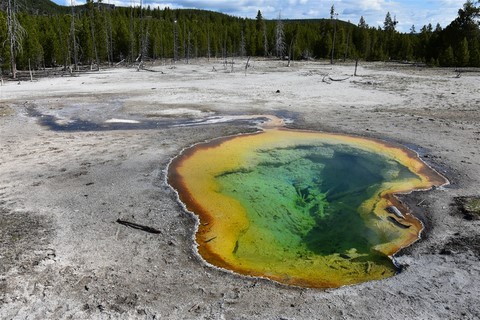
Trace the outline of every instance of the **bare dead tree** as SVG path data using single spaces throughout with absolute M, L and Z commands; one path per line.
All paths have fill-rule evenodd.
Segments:
M 142 67 L 143 69 L 144 60 L 148 57 L 148 53 L 150 45 L 149 34 L 149 29 L 148 25 L 146 25 L 145 30 L 141 39 L 141 51 L 138 59 L 137 59 L 139 63 L 139 68 Z
M 95 34 L 95 14 L 94 9 L 95 11 L 93 0 L 87 0 L 87 6 L 90 18 L 90 28 L 92 40 L 95 61 L 97 68 L 98 71 L 100 66 L 99 62 L 99 59 Z
M 31 61 L 32 60 L 28 59 L 29 69 L 30 81 L 33 81 L 33 73 L 31 67 Z
M 10 48 L 10 65 L 12 78 L 17 79 L 16 55 L 22 51 L 22 42 L 24 37 L 26 33 L 25 29 L 21 26 L 17 18 L 16 11 L 17 13 L 17 5 L 16 0 L 7 0 L 7 24 L 8 40 Z
M 294 56 L 296 40 L 296 35 L 295 33 L 291 40 L 289 47 L 288 59 L 288 63 L 287 66 L 290 67 L 292 59 L 293 60 L 294 60 Z
M 183 31 L 182 35 L 183 41 L 183 58 L 186 58 L 187 54 L 187 45 L 186 43 L 187 39 L 186 23 L 184 20 L 183 27 Z
M 251 58 L 252 57 L 248 56 L 247 61 L 245 65 L 245 76 L 247 75 L 247 71 L 249 67 L 249 63 Z
M 348 29 L 346 41 L 346 44 L 344 54 L 343 62 L 345 62 L 347 58 L 349 49 L 350 41 L 350 29 Z
M 227 47 L 227 36 L 228 38 L 227 30 L 225 30 L 225 33 L 223 47 L 223 53 L 224 67 L 225 71 L 227 68 L 227 64 L 228 64 L 227 60 L 228 56 Z
M 140 53 L 138 58 L 137 59 L 139 63 L 138 67 L 137 71 L 138 70 L 143 67 L 144 59 L 148 56 L 149 46 L 150 46 L 149 39 L 149 25 L 146 18 L 143 15 L 143 0 L 140 0 L 140 21 L 141 25 L 140 46 Z
M 3 64 L 3 59 L 4 58 L 0 57 L 0 86 L 3 86 L 4 85 L 3 72 L 2 66 Z
M 135 44 L 134 46 L 135 41 L 134 28 L 135 24 L 134 13 L 134 1 L 131 1 L 130 12 L 130 22 L 129 26 L 130 54 L 130 63 L 133 63 L 135 60 L 135 55 L 134 50 Z
M 174 20 L 173 25 L 173 42 L 174 40 L 173 47 L 173 62 L 175 63 L 178 59 L 178 31 L 177 27 L 178 23 L 177 20 Z
M 191 55 L 191 33 L 189 29 L 187 37 L 187 41 L 186 46 L 187 46 L 186 51 L 187 51 L 186 56 L 186 63 L 189 64 L 189 60 Z
M 139 60 L 139 67 L 143 67 L 145 60 L 148 56 L 148 52 L 150 48 L 150 31 L 149 26 L 150 26 L 146 18 L 143 18 L 143 14 L 140 15 L 141 23 L 142 27 L 141 28 L 142 32 L 140 40 L 140 54 L 138 59 L 136 60 Z M 139 10 L 142 10 L 141 6 Z
M 268 55 L 268 42 L 267 33 L 267 29 L 265 21 L 263 21 L 263 38 L 264 52 L 264 56 L 267 57 Z
M 334 56 L 336 39 L 337 27 L 337 23 L 338 13 L 335 12 L 335 9 L 333 5 L 332 4 L 331 11 L 331 19 L 333 23 L 334 27 L 334 30 L 332 43 L 331 58 L 330 63 L 333 64 L 334 62 Z
M 208 26 L 207 33 L 207 55 L 208 61 L 210 61 L 211 55 L 211 51 L 210 34 L 210 29 Z
M 74 66 L 74 70 L 78 72 L 78 47 L 76 39 L 75 18 L 75 1 L 71 0 L 71 17 L 72 15 L 71 22 L 70 35 L 72 43 L 72 50 Z
M 112 65 L 114 60 L 113 53 L 113 33 L 112 22 L 110 10 L 109 8 L 106 12 L 105 17 L 105 23 L 106 43 L 107 53 L 109 65 Z M 110 5 L 110 1 L 108 1 L 109 6 Z
M 281 13 L 279 13 L 276 25 L 275 34 L 275 52 L 277 57 L 281 59 L 285 56 L 285 37 L 283 25 L 283 22 L 281 18 Z

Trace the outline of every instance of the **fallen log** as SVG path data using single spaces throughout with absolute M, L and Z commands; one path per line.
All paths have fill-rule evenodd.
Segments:
M 330 79 L 329 75 L 327 74 L 328 75 L 324 75 L 322 79 L 322 82 L 329 84 L 331 83 L 329 79 Z
M 144 68 L 141 69 L 144 71 L 158 73 L 165 74 L 164 72 L 160 70 L 156 70 L 150 69 L 144 67 Z
M 121 61 L 115 64 L 115 66 L 117 66 L 125 62 L 125 59 L 122 59 Z
M 386 218 L 388 219 L 388 220 L 398 227 L 405 229 L 407 229 L 411 227 L 410 225 L 404 224 L 400 222 L 394 218 L 390 216 Z
M 151 227 L 146 226 L 131 222 L 119 219 L 118 218 L 116 222 L 125 226 L 136 229 L 144 231 L 150 233 L 156 234 L 160 234 L 161 232 L 161 231 Z
M 330 76 L 328 78 L 332 81 L 337 81 L 341 82 L 339 81 L 344 81 L 350 79 L 350 76 L 345 78 L 337 79 L 335 79 Z
M 393 214 L 400 218 L 405 219 L 405 217 L 398 208 L 392 205 L 393 206 L 388 206 L 386 209 L 388 212 Z

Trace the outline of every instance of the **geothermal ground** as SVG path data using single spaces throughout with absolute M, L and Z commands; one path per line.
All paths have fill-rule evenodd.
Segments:
M 480 315 L 480 222 L 478 198 L 480 194 L 480 71 L 425 68 L 391 63 L 361 64 L 355 77 L 353 64 L 330 65 L 316 62 L 295 62 L 288 68 L 284 62 L 252 60 L 245 74 L 245 61 L 237 60 L 232 69 L 212 60 L 186 64 L 147 65 L 148 70 L 126 69 L 109 69 L 77 76 L 38 78 L 33 81 L 4 81 L 0 93 L 0 318 L 5 319 L 295 319 L 478 319 Z M 398 254 L 396 258 L 404 270 L 392 278 L 329 290 L 290 287 L 262 279 L 244 277 L 208 266 L 197 254 L 193 237 L 197 220 L 178 203 L 176 194 L 166 183 L 166 169 L 171 159 L 193 144 L 224 136 L 256 131 L 257 121 L 223 121 L 231 116 L 269 114 L 287 119 L 287 126 L 292 128 L 344 133 L 387 140 L 405 145 L 419 153 L 420 157 L 450 181 L 450 186 L 400 197 L 426 226 L 421 240 Z M 119 224 L 118 220 L 136 224 Z

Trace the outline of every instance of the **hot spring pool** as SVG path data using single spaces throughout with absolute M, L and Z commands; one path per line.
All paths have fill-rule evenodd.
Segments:
M 402 206 L 393 195 L 445 184 L 445 179 L 419 159 L 413 151 L 378 140 L 344 135 L 273 128 L 259 133 L 223 138 L 197 145 L 185 151 L 169 165 L 168 181 L 188 210 L 198 216 L 199 221 L 195 239 L 199 253 L 209 264 L 245 275 L 263 277 L 290 285 L 325 288 L 334 287 L 389 277 L 399 272 L 392 259 L 394 253 L 418 240 L 423 225 Z

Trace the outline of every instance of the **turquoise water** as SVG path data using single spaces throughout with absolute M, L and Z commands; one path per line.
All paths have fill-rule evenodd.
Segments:
M 261 150 L 255 153 L 248 166 L 232 172 L 223 173 L 215 178 L 221 186 L 220 192 L 238 200 L 245 209 L 251 225 L 243 231 L 236 244 L 234 254 L 245 259 L 253 261 L 257 259 L 265 260 L 280 259 L 286 256 L 307 257 L 312 255 L 351 254 L 372 254 L 371 247 L 388 241 L 368 226 L 359 211 L 361 204 L 379 192 L 381 183 L 398 179 L 417 177 L 410 170 L 397 162 L 369 152 L 338 144 L 340 145 L 304 145 L 286 148 Z M 388 258 L 377 258 L 378 263 L 393 264 Z M 282 248 L 282 252 L 273 251 L 271 247 Z

